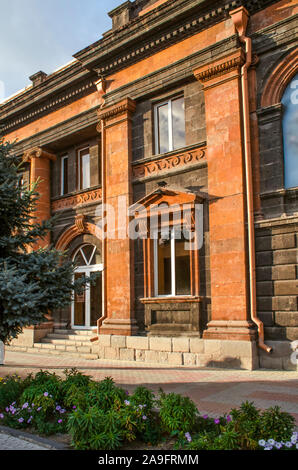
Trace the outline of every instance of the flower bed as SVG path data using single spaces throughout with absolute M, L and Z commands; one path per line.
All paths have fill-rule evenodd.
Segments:
M 255 450 L 298 450 L 298 433 L 294 431 L 294 418 L 289 414 L 281 411 L 279 407 L 270 408 L 264 411 L 257 410 L 253 403 L 245 402 L 237 409 L 232 409 L 229 413 L 214 419 L 206 415 L 201 416 L 195 405 L 189 398 L 173 393 L 166 394 L 160 389 L 159 395 L 155 396 L 148 388 L 137 387 L 132 395 L 116 385 L 110 377 L 99 383 L 73 369 L 66 371 L 63 379 L 56 375 L 45 371 L 38 372 L 34 377 L 30 375 L 23 380 L 15 375 L 0 379 L 0 424 L 19 429 L 26 429 L 41 435 L 70 434 L 72 448 L 80 450 L 110 450 L 123 448 L 134 441 L 144 446 L 149 444 L 155 446 L 161 443 L 171 443 L 173 449 L 200 450 L 238 450 L 242 449 Z

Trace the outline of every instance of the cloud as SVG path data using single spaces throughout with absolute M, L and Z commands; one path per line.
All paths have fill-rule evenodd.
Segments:
M 0 80 L 5 84 L 5 92 L 7 96 L 30 84 L 29 76 L 40 70 L 50 73 L 71 60 L 74 53 L 100 38 L 103 32 L 111 28 L 111 21 L 106 13 L 121 3 L 121 0 L 14 0 L 2 2 L 1 11 L 0 52 Z

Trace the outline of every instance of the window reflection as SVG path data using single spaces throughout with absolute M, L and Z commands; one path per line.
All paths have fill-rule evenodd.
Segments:
M 284 163 L 285 187 L 289 188 L 298 186 L 298 73 L 296 75 L 286 89 L 282 99 L 282 103 L 284 107 L 283 120 L 283 132 L 284 154 Z

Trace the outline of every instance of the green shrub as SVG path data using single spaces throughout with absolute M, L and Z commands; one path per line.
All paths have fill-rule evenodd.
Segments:
M 37 397 L 41 397 L 45 393 L 52 397 L 55 402 L 61 402 L 62 395 L 61 392 L 61 385 L 62 379 L 54 373 L 50 373 L 46 371 L 39 371 L 34 378 L 32 378 L 28 387 L 26 387 L 21 397 L 20 402 L 22 404 L 26 402 L 35 403 L 37 399 Z
M 155 397 L 154 393 L 150 390 L 142 386 L 138 386 L 130 397 L 130 401 L 134 404 L 137 405 L 141 405 L 146 407 L 146 412 L 147 414 L 151 413 L 153 406 L 154 408 L 155 401 Z
M 116 386 L 112 378 L 108 377 L 100 382 L 93 382 L 89 384 L 87 394 L 87 400 L 88 406 L 96 406 L 100 409 L 104 411 L 108 411 L 111 409 L 119 409 L 122 405 L 126 397 L 126 393 L 123 389 Z
M 266 440 L 270 439 L 274 439 L 276 441 L 287 441 L 291 438 L 293 431 L 295 423 L 294 417 L 288 413 L 280 411 L 280 407 L 276 406 L 277 407 L 272 407 L 262 412 L 260 420 L 260 429 L 261 429 L 259 437 Z
M 18 401 L 23 392 L 25 385 L 21 378 L 16 375 L 11 376 L 7 376 L 0 380 L 0 411 L 4 410 L 5 408 L 13 403 Z
M 166 432 L 172 433 L 175 432 L 183 433 L 192 431 L 196 423 L 198 415 L 197 409 L 193 401 L 186 397 L 174 393 L 166 394 L 161 392 L 159 401 L 160 411 L 160 417 L 162 429 Z
M 99 450 L 103 449 L 110 450 L 114 450 L 120 447 L 123 440 L 123 434 L 121 430 L 121 426 L 119 414 L 114 410 L 110 411 L 106 413 L 94 406 L 90 408 L 86 411 L 79 409 L 72 413 L 69 418 L 67 428 L 72 437 L 72 445 L 78 450 Z

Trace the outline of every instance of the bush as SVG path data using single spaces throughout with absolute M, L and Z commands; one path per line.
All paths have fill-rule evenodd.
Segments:
M 31 374 L 24 380 L 15 375 L 0 379 L 0 422 L 11 427 L 21 429 L 31 428 L 35 432 L 46 435 L 69 432 L 72 438 L 72 446 L 80 450 L 113 450 L 121 448 L 125 443 L 137 440 L 157 445 L 162 439 L 175 438 L 174 449 L 201 450 L 230 450 L 283 449 L 290 450 L 298 448 L 298 433 L 294 433 L 294 418 L 289 414 L 281 411 L 279 407 L 273 407 L 263 411 L 257 409 L 253 403 L 245 402 L 239 408 L 231 410 L 230 414 L 215 418 L 200 415 L 194 403 L 189 398 L 173 393 L 165 394 L 161 389 L 159 399 L 155 399 L 153 392 L 142 386 L 137 387 L 131 396 L 121 388 L 116 386 L 112 378 L 109 377 L 98 383 L 74 369 L 64 371 L 65 375 L 64 380 L 53 373 L 39 371 L 34 378 Z
M 197 409 L 193 401 L 188 398 L 174 393 L 166 394 L 161 391 L 159 403 L 160 409 L 160 417 L 162 429 L 166 432 L 173 433 L 173 432 L 180 433 L 191 432 L 195 426 L 198 415 Z

